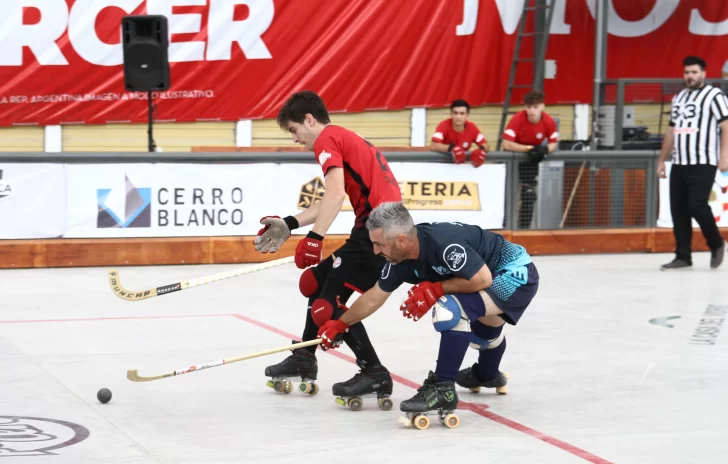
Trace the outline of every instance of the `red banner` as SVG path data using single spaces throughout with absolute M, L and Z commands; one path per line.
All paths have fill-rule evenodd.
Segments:
M 120 21 L 128 14 L 165 14 L 170 24 L 171 89 L 156 95 L 155 121 L 233 120 L 274 117 L 283 101 L 294 91 L 310 88 L 322 94 L 332 112 L 447 106 L 454 98 L 465 98 L 473 105 L 503 102 L 523 0 L 201 0 L 13 0 L 4 5 L 0 21 L 0 125 L 77 123 L 142 122 L 147 118 L 146 95 L 124 92 Z M 728 2 L 689 0 L 609 0 L 608 77 L 681 77 L 681 59 L 688 54 L 701 55 L 708 63 L 709 77 L 718 77 L 728 54 Z M 557 0 L 546 59 L 556 60 L 557 78 L 545 81 L 547 103 L 590 103 L 593 76 L 594 12 L 596 0 Z M 525 42 L 523 55 L 532 48 Z

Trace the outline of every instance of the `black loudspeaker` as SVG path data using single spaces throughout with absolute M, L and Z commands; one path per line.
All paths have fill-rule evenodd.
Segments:
M 126 90 L 146 92 L 167 90 L 170 86 L 170 71 L 168 57 L 168 26 L 167 17 L 160 15 L 148 15 L 144 16 L 125 16 L 122 20 L 122 36 L 125 86 Z

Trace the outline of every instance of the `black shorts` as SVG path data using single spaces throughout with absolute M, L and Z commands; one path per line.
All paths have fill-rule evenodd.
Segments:
M 516 282 L 508 276 L 507 272 L 494 276 L 493 283 L 490 287 L 484 290 L 504 313 L 499 316 L 506 322 L 512 325 L 516 325 L 538 290 L 539 282 L 539 275 L 534 263 L 532 262 L 524 266 L 527 275 L 526 282 Z
M 383 257 L 375 255 L 367 230 L 363 228 L 354 228 L 346 242 L 329 257 L 313 268 L 312 272 L 316 278 L 320 291 L 317 297 L 327 300 L 336 308 L 336 297 L 345 304 L 354 292 L 364 293 L 375 285 L 387 260 Z

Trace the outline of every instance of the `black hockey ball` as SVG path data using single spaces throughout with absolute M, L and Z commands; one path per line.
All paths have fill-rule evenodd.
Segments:
M 97 393 L 97 398 L 100 402 L 104 404 L 108 403 L 111 399 L 112 398 L 112 394 L 110 390 L 106 388 L 101 388 Z

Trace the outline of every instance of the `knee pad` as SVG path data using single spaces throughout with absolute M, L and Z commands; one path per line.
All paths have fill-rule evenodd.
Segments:
M 444 295 L 434 304 L 432 309 L 433 319 L 433 324 L 437 332 L 442 332 L 450 330 L 462 332 L 470 332 L 470 322 L 462 308 L 460 303 L 454 295 Z
M 331 319 L 333 315 L 333 305 L 328 301 L 320 298 L 313 301 L 310 309 L 312 318 L 315 324 L 320 327 L 327 321 Z
M 304 297 L 308 297 L 316 293 L 318 289 L 318 282 L 313 272 L 313 268 L 307 268 L 302 274 L 299 281 L 299 289 L 301 293 Z
M 477 350 L 485 350 L 497 348 L 503 341 L 505 337 L 503 331 L 505 325 L 498 327 L 493 327 L 487 326 L 479 322 L 475 322 L 472 327 L 472 330 L 470 347 Z

